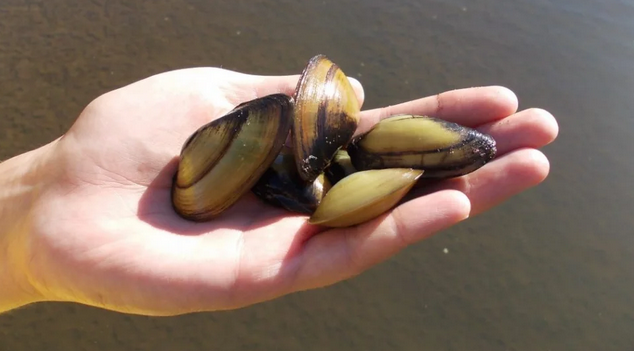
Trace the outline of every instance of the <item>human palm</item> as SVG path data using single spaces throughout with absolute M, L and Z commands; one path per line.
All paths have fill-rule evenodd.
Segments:
M 49 185 L 38 201 L 38 215 L 32 231 L 31 276 L 43 299 L 78 302 L 124 312 L 154 315 L 168 315 L 197 311 L 236 308 L 297 291 L 329 285 L 360 273 L 409 245 L 488 208 L 521 191 L 542 181 L 548 173 L 548 162 L 537 149 L 555 139 L 557 127 L 553 117 L 541 110 L 528 110 L 515 114 L 517 102 L 513 94 L 499 87 L 458 90 L 386 108 L 362 112 L 361 129 L 366 129 L 381 118 L 398 113 L 428 114 L 474 127 L 494 135 L 498 143 L 500 158 L 468 176 L 436 184 L 433 189 L 420 189 L 419 194 L 384 216 L 353 228 L 328 230 L 307 224 L 306 216 L 292 214 L 265 204 L 250 193 L 215 220 L 204 223 L 189 222 L 178 216 L 171 207 L 170 189 L 181 146 L 187 137 L 202 125 L 223 115 L 239 103 L 273 93 L 293 94 L 298 76 L 270 77 L 252 76 L 215 68 L 201 68 L 170 72 L 155 76 L 101 96 L 87 107 L 67 134 L 50 146 L 51 161 L 46 169 Z M 354 84 L 361 102 L 364 96 L 360 85 Z

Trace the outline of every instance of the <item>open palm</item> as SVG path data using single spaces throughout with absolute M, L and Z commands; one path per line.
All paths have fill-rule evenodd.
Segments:
M 405 247 L 486 209 L 544 180 L 549 168 L 546 158 L 536 149 L 552 141 L 557 135 L 557 125 L 553 117 L 545 111 L 534 109 L 516 113 L 516 97 L 507 89 L 494 87 L 459 90 L 380 109 L 363 112 L 360 130 L 366 129 L 381 118 L 398 113 L 426 114 L 474 127 L 493 135 L 498 143 L 499 158 L 468 176 L 435 184 L 433 191 L 427 189 L 382 217 L 353 228 L 328 230 L 307 224 L 305 216 L 293 214 L 264 204 L 250 193 L 216 220 L 205 223 L 193 223 L 180 218 L 171 208 L 170 189 L 181 146 L 187 137 L 202 125 L 223 115 L 239 103 L 273 93 L 293 94 L 298 76 L 268 77 L 247 75 L 215 68 L 200 68 L 163 73 L 101 96 L 87 107 L 67 134 L 49 146 L 50 162 L 45 168 L 49 185 L 38 200 L 36 221 L 32 230 L 31 277 L 43 300 L 73 301 L 124 312 L 154 315 L 170 315 L 195 311 L 236 308 L 297 291 L 329 285 L 360 273 L 394 254 Z M 354 84 L 361 102 L 364 94 L 359 84 Z

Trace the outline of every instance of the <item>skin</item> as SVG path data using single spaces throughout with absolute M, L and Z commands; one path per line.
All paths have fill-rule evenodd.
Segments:
M 239 103 L 273 93 L 293 94 L 298 76 L 267 77 L 247 75 L 215 68 L 197 68 L 160 74 L 103 95 L 90 103 L 64 136 L 36 150 L 0 163 L 0 312 L 38 301 L 69 301 L 127 313 L 151 315 L 168 315 L 239 308 L 298 291 L 323 287 L 353 277 L 431 235 L 490 208 L 544 180 L 550 170 L 547 158 L 537 149 L 553 141 L 559 131 L 554 117 L 544 110 L 532 109 L 517 112 L 517 100 L 513 92 L 499 86 L 457 90 L 363 113 L 359 133 L 382 118 L 397 113 L 425 114 L 470 126 L 491 134 L 498 142 L 498 159 L 472 174 L 414 191 L 416 195 L 381 217 L 353 228 L 329 230 L 307 224 L 307 218 L 268 206 L 249 194 L 215 221 L 195 224 L 177 216 L 170 205 L 170 187 L 183 141 L 200 126 L 223 115 Z M 362 103 L 364 93 L 358 81 L 351 80 Z

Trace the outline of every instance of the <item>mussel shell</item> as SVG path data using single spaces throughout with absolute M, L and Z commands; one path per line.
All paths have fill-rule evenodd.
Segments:
M 252 190 L 262 200 L 272 205 L 286 209 L 290 211 L 309 215 L 313 213 L 320 203 L 323 197 L 330 187 L 329 181 L 323 174 L 319 176 L 312 182 L 307 182 L 302 179 L 298 173 L 293 152 L 290 148 L 284 147 L 271 165 L 254 186 Z
M 347 149 L 353 164 L 359 170 L 391 168 L 412 168 L 424 170 L 423 178 L 446 178 L 460 176 L 474 171 L 493 159 L 496 153 L 496 144 L 493 138 L 476 130 L 453 123 L 430 117 L 410 115 L 396 115 L 385 119 L 376 124 L 371 130 L 353 139 Z
M 328 168 L 324 172 L 331 184 L 333 185 L 353 173 L 357 172 L 356 168 L 352 164 L 349 154 L 346 150 L 338 150 L 331 162 Z
M 294 99 L 295 103 L 293 136 L 297 167 L 301 177 L 308 182 L 312 181 L 324 171 L 337 151 L 349 142 L 357 127 L 359 120 L 360 105 L 355 93 L 347 77 L 337 65 L 321 54 L 312 58 L 303 72 L 298 83 Z
M 226 115 L 202 127 L 189 137 L 182 148 L 179 165 L 172 190 L 172 202 L 176 212 L 185 218 L 197 221 L 208 220 L 216 216 L 235 203 L 244 193 L 248 192 L 273 161 L 282 147 L 289 133 L 292 122 L 292 102 L 290 97 L 282 94 L 274 94 L 245 103 L 240 105 Z
M 346 227 L 356 225 L 372 219 L 384 213 L 396 205 L 409 191 L 424 171 L 411 169 L 390 168 L 388 169 L 372 170 L 356 172 L 343 179 L 333 186 L 324 197 L 321 203 L 309 220 L 309 223 L 331 227 Z

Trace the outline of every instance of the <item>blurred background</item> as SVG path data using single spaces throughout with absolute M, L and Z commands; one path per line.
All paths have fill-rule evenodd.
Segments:
M 282 1 L 159 0 L 151 1 L 5 0 L 0 3 L 0 159 L 6 159 L 49 142 L 66 132 L 85 105 L 101 94 L 156 73 L 192 66 L 216 66 L 256 74 L 298 74 L 311 56 L 323 52 L 365 85 L 367 109 L 458 88 L 494 84 L 507 86 L 518 94 L 521 109 L 537 106 L 553 112 L 562 128 L 557 142 L 544 149 L 552 164 L 551 176 L 543 184 L 482 215 L 416 245 L 355 279 L 324 289 L 300 293 L 236 311 L 159 318 L 125 315 L 73 304 L 42 303 L 0 315 L 0 350 L 385 350 L 634 350 L 634 209 L 634 117 L 634 0 L 368 0 Z

